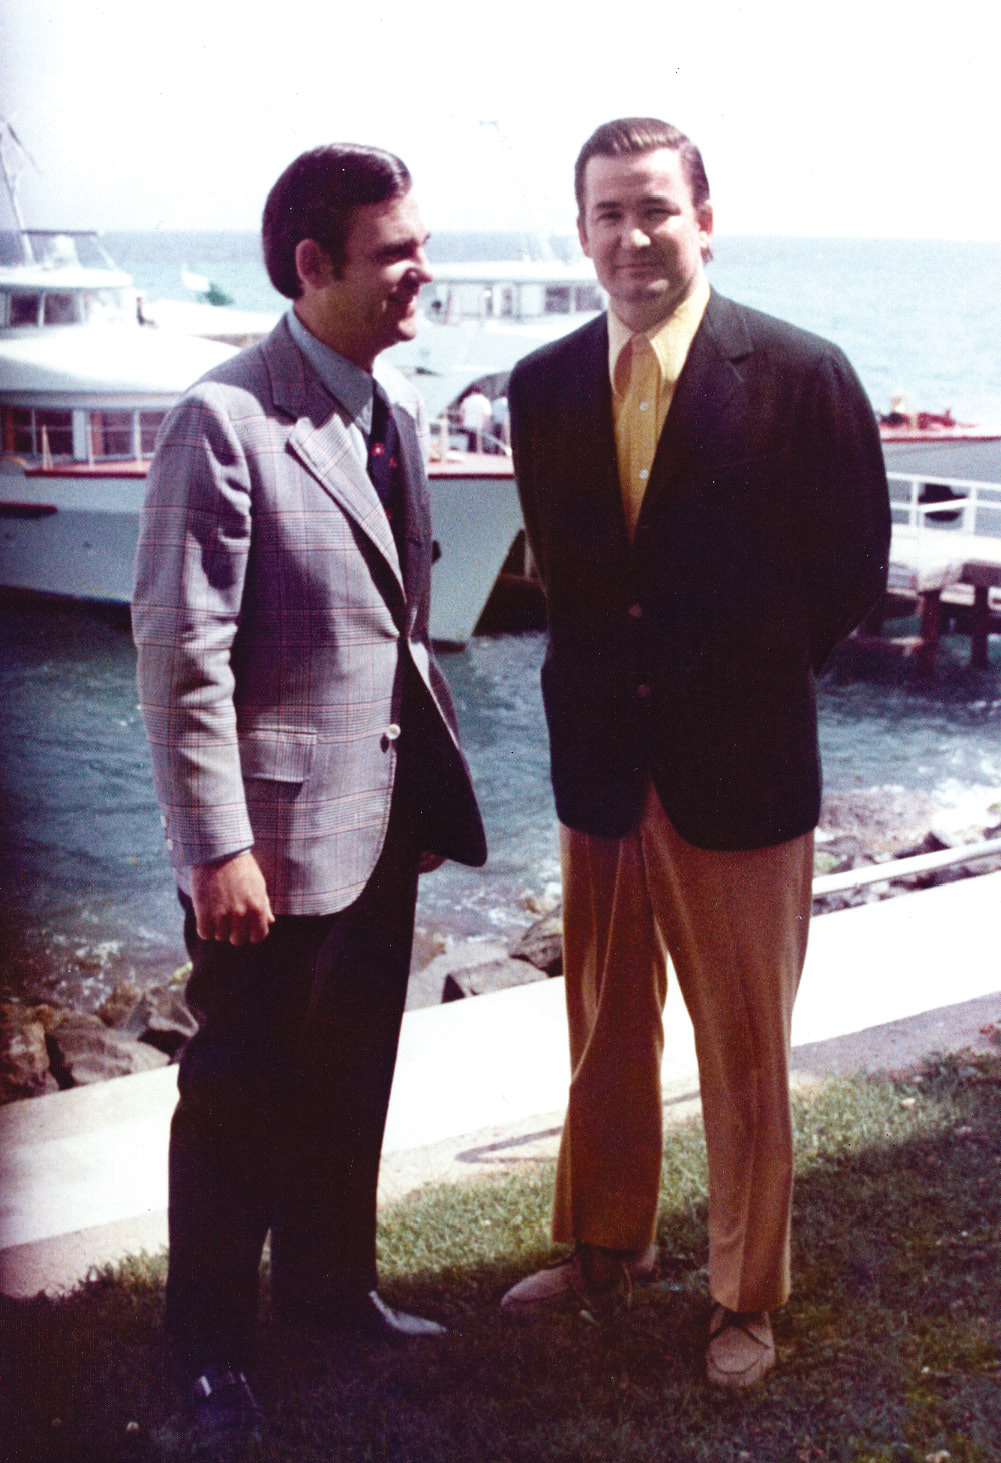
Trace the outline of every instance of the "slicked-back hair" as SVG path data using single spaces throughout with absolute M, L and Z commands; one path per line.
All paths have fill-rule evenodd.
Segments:
M 359 206 L 388 202 L 409 192 L 412 182 L 410 172 L 398 157 L 381 149 L 358 144 L 342 143 L 322 146 L 303 153 L 289 165 L 274 184 L 265 203 L 262 221 L 262 242 L 265 265 L 274 288 L 289 299 L 298 299 L 302 291 L 295 264 L 295 249 L 303 239 L 314 239 L 328 255 L 337 274 L 345 263 L 345 247 L 353 210 Z
M 599 126 L 585 142 L 578 155 L 575 167 L 575 191 L 579 214 L 583 218 L 585 207 L 585 172 L 587 164 L 594 156 L 613 157 L 643 154 L 664 148 L 678 151 L 696 210 L 708 202 L 710 196 L 708 180 L 700 151 L 696 145 L 679 129 L 656 118 L 618 118 Z

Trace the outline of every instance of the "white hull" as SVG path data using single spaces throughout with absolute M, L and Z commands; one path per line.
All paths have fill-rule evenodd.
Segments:
M 68 598 L 125 604 L 131 597 L 139 515 L 146 487 L 143 474 L 33 474 L 5 471 L 0 472 L 0 586 Z M 472 468 L 466 476 L 455 470 L 430 482 L 433 535 L 442 552 L 432 571 L 431 635 L 439 642 L 460 646 L 468 642 L 522 522 L 513 476 L 509 473 L 477 475 Z

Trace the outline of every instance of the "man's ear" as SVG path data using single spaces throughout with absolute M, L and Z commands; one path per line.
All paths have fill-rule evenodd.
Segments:
M 329 254 L 318 242 L 312 239 L 303 239 L 296 246 L 294 257 L 297 274 L 302 284 L 316 289 L 324 287 L 336 277 Z
M 700 242 L 704 259 L 711 257 L 711 242 L 714 225 L 714 215 L 712 203 L 707 199 L 697 210 L 697 219 L 700 235 Z

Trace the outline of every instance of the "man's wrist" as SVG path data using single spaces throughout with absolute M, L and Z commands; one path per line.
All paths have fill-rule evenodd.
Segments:
M 253 844 L 243 848 L 191 865 L 192 869 L 203 869 L 220 868 L 247 853 L 252 853 Z

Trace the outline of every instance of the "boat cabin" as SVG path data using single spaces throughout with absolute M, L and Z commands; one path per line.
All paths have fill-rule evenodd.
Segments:
M 593 313 L 603 308 L 603 298 L 589 262 L 582 260 L 571 264 L 554 261 L 515 261 L 434 266 L 436 279 L 421 290 L 421 304 L 428 319 L 444 324 L 494 320 L 514 323 L 543 320 L 548 317 Z
M 78 232 L 7 229 L 0 231 L 0 330 L 38 327 L 138 323 L 138 297 L 127 274 L 118 270 L 93 232 Z

